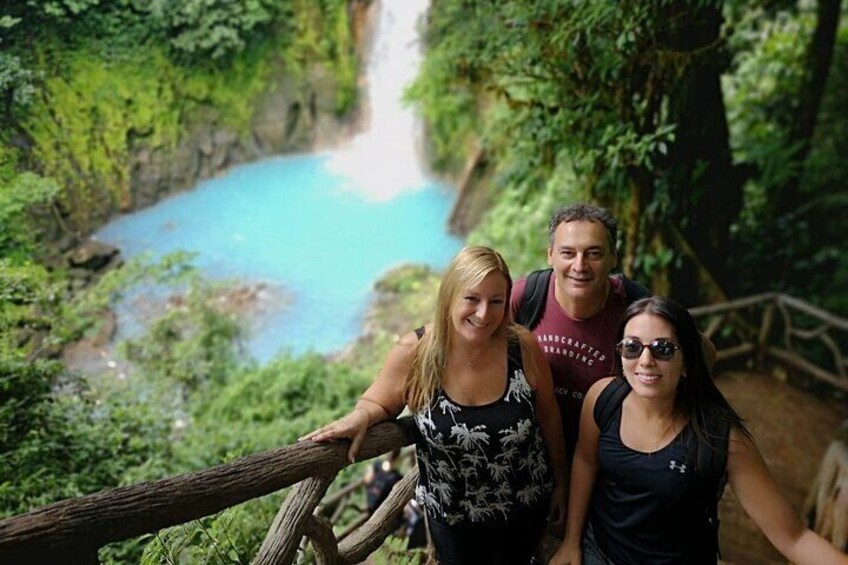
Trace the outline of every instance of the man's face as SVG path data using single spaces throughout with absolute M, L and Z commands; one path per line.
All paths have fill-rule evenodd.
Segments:
M 609 274 L 617 264 L 617 258 L 610 245 L 608 232 L 602 223 L 586 220 L 559 223 L 554 233 L 554 241 L 548 252 L 548 264 L 552 267 L 557 278 L 558 288 L 573 300 L 598 300 L 601 294 L 606 291 L 606 281 Z

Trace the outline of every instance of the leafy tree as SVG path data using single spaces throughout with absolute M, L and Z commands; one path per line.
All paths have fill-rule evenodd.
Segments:
M 739 289 L 733 259 L 728 256 L 747 192 L 742 189 L 759 170 L 731 145 L 731 126 L 738 132 L 737 108 L 727 109 L 720 77 L 733 68 L 736 27 L 751 3 L 675 0 L 647 3 L 573 3 L 548 0 L 486 4 L 444 0 L 432 6 L 427 35 L 428 58 L 411 95 L 425 104 L 437 157 L 446 156 L 456 171 L 468 154 L 469 139 L 484 152 L 488 168 L 484 181 L 494 186 L 493 207 L 472 240 L 494 237 L 499 246 L 507 218 L 526 213 L 528 231 L 543 234 L 542 209 L 584 198 L 609 205 L 622 221 L 624 271 L 651 282 L 656 292 L 672 292 L 686 303 L 709 301 Z M 755 150 L 774 161 L 772 172 L 789 179 L 793 166 L 762 144 Z M 792 39 L 801 52 L 824 53 L 826 43 L 801 35 Z M 765 19 L 781 17 L 791 2 L 762 2 Z M 779 92 L 790 105 L 815 101 L 798 90 Z M 455 119 L 458 109 L 472 105 L 472 121 Z M 831 1 L 819 7 L 833 16 Z M 509 199 L 513 213 L 500 204 Z M 804 69 L 802 60 L 791 68 Z M 763 111 L 757 108 L 749 122 Z M 757 45 L 755 38 L 744 49 Z
M 169 449 L 168 427 L 154 410 L 144 410 L 128 400 L 114 397 L 106 404 L 86 390 L 83 382 L 63 376 L 61 365 L 54 362 L 19 363 L 0 359 L 0 388 L 3 392 L 3 401 L 0 406 L 0 474 L 4 479 L 0 486 L 0 515 L 7 517 L 62 499 L 81 495 L 121 484 L 126 469 L 146 462 L 155 457 L 166 457 Z M 66 389 L 62 395 L 54 395 L 54 389 L 61 384 Z
M 745 188 L 746 202 L 733 233 L 735 252 L 727 260 L 736 269 L 745 269 L 749 276 L 737 278 L 734 288 L 737 293 L 755 293 L 764 289 L 788 291 L 842 313 L 848 312 L 848 305 L 841 290 L 848 282 L 848 257 L 839 222 L 830 219 L 844 217 L 848 208 L 844 182 L 848 169 L 842 156 L 848 149 L 848 118 L 843 111 L 848 65 L 848 21 L 842 16 L 841 31 L 835 38 L 833 59 L 811 138 L 807 141 L 809 154 L 804 160 L 801 138 L 796 135 L 799 116 L 808 112 L 811 104 L 802 93 L 809 88 L 810 75 L 809 54 L 821 24 L 820 7 L 806 6 L 788 10 L 780 10 L 768 17 L 761 11 L 752 11 L 739 20 L 734 38 L 734 73 L 725 80 L 730 120 L 733 128 L 734 152 L 755 170 Z M 785 189 L 799 182 L 791 197 Z
M 201 60 L 208 57 L 214 60 L 239 51 L 245 47 L 247 39 L 256 28 L 270 21 L 272 17 L 271 3 L 266 0 L 182 0 L 175 2 L 168 0 L 154 0 L 150 6 L 151 14 L 160 22 L 171 45 L 176 51 L 194 60 Z
M 10 122 L 13 111 L 17 108 L 24 107 L 32 101 L 35 91 L 33 71 L 24 67 L 20 57 L 0 51 L 0 124 Z

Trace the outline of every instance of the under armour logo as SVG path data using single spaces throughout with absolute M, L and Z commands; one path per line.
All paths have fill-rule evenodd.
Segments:
M 677 465 L 675 460 L 671 460 L 670 462 L 669 469 L 674 470 L 679 470 L 680 473 L 683 474 L 686 472 L 686 464 Z

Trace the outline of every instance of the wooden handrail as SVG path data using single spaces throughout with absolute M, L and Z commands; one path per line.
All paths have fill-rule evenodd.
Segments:
M 228 463 L 200 471 L 100 492 L 43 506 L 25 514 L 0 520 L 0 563 L 31 562 L 48 559 L 54 563 L 79 563 L 80 557 L 66 558 L 70 550 L 84 543 L 87 554 L 108 543 L 122 540 L 213 514 L 232 506 L 285 488 L 317 474 L 333 475 L 349 464 L 345 456 L 350 443 L 344 441 L 322 444 L 306 441 L 241 458 Z M 373 426 L 360 451 L 361 459 L 368 459 L 412 443 L 415 427 L 409 417 Z
M 708 319 L 705 334 L 712 338 L 720 328 L 730 329 L 736 336 L 738 343 L 717 350 L 717 363 L 736 357 L 751 356 L 759 363 L 763 363 L 768 359 L 779 362 L 843 392 L 848 392 L 848 352 L 844 352 L 841 344 L 848 342 L 845 338 L 837 339 L 830 334 L 838 332 L 848 333 L 848 321 L 794 297 L 778 293 L 765 293 L 721 303 L 699 306 L 689 310 L 695 319 Z M 832 371 L 820 366 L 807 356 L 808 348 L 800 349 L 795 342 L 802 340 L 807 343 L 817 341 L 830 356 Z M 780 313 L 783 326 L 781 339 L 775 339 L 772 335 L 775 328 L 775 311 Z M 745 316 L 745 312 L 755 311 L 759 322 L 750 323 Z M 795 314 L 800 314 L 807 325 L 814 319 L 815 327 L 803 327 Z

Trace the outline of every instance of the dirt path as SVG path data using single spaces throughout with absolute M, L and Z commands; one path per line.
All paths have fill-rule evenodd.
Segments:
M 775 476 L 783 492 L 800 516 L 806 498 L 825 451 L 840 423 L 848 417 L 848 407 L 845 403 L 825 402 L 769 375 L 741 372 L 726 372 L 719 375 L 716 381 L 719 387 L 749 427 L 770 469 Z M 788 563 L 770 544 L 744 512 L 729 487 L 720 503 L 720 536 L 723 559 L 728 563 L 747 565 L 783 564 Z

